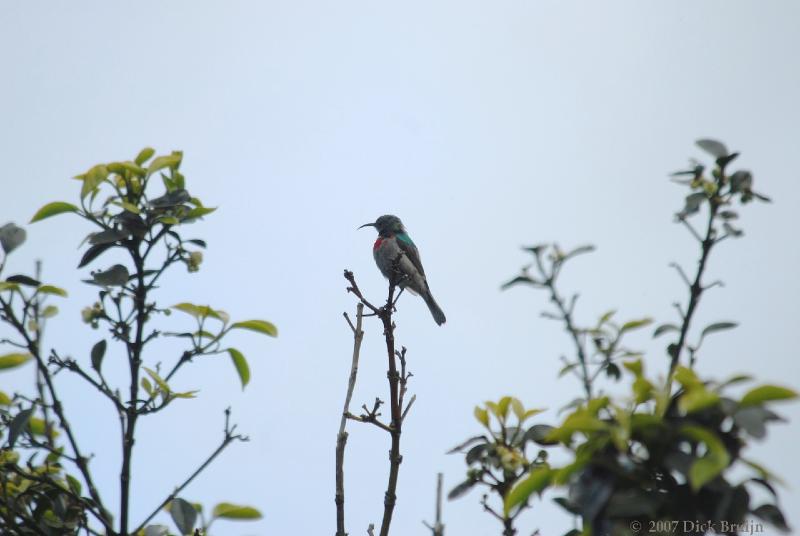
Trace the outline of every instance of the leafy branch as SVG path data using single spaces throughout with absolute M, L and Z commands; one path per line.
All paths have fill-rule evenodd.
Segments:
M 251 377 L 246 357 L 237 349 L 223 344 L 223 339 L 236 328 L 275 337 L 278 331 L 272 323 L 262 320 L 232 321 L 224 311 L 185 302 L 168 308 L 159 307 L 153 297 L 163 274 L 176 264 L 183 264 L 190 273 L 199 271 L 206 243 L 200 239 L 185 239 L 181 233 L 184 225 L 215 212 L 189 193 L 181 171 L 182 152 L 157 157 L 152 149 L 143 149 L 134 160 L 100 164 L 75 178 L 81 182 L 79 205 L 60 201 L 49 203 L 37 211 L 31 221 L 36 222 L 58 215 L 72 213 L 89 222 L 96 229 L 83 240 L 88 245 L 78 265 L 80 269 L 100 262 L 107 251 L 120 250 L 125 254 L 124 262 L 92 271 L 85 283 L 98 287 L 97 302 L 82 311 L 83 320 L 94 329 L 104 327 L 113 342 L 118 342 L 127 359 L 128 380 L 124 390 L 109 384 L 103 371 L 103 361 L 110 344 L 103 338 L 90 349 L 91 368 L 52 349 L 46 362 L 40 344 L 44 321 L 58 312 L 54 306 L 43 307 L 43 298 L 48 295 L 67 296 L 65 291 L 24 275 L 12 276 L 0 282 L 0 317 L 15 330 L 22 340 L 2 340 L 26 351 L 37 362 L 37 400 L 33 403 L 43 414 L 46 432 L 49 428 L 49 412 L 53 411 L 73 453 L 65 454 L 55 445 L 49 432 L 41 442 L 28 433 L 30 447 L 76 464 L 92 501 L 79 503 L 101 523 L 107 535 L 129 536 L 130 506 L 135 437 L 139 418 L 162 410 L 175 400 L 193 398 L 198 391 L 175 391 L 170 384 L 180 369 L 197 357 L 228 354 L 244 388 Z M 76 375 L 113 405 L 118 415 L 122 455 L 119 476 L 119 524 L 114 528 L 111 515 L 101 500 L 88 465 L 57 396 L 53 376 L 64 369 Z M 160 361 L 147 367 L 145 351 L 150 343 L 162 336 L 186 339 L 189 345 L 162 378 Z M 233 441 L 246 439 L 235 432 L 226 411 L 225 437 L 217 448 L 161 505 L 174 503 L 178 494 Z M 150 327 L 155 315 L 169 315 L 173 309 L 194 317 L 196 329 L 186 332 L 164 332 Z M 0 229 L 0 241 L 6 254 L 24 242 L 25 231 L 9 223 Z M 18 436 L 33 417 L 32 407 L 8 421 Z M 25 362 L 8 355 L 9 366 L 17 366 Z M 165 192 L 159 196 L 150 193 L 160 182 Z M 134 532 L 143 528 L 158 513 L 157 509 Z M 21 307 L 15 311 L 14 300 L 22 300 Z M 35 289 L 32 295 L 23 291 L 26 286 Z

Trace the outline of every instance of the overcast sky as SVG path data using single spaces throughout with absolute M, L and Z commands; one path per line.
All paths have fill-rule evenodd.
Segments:
M 797 244 L 800 6 L 792 1 L 602 2 L 402 2 L 282 2 L 4 2 L 0 7 L 0 181 L 0 222 L 24 223 L 48 200 L 76 200 L 79 184 L 69 178 L 99 162 L 129 159 L 148 144 L 163 153 L 181 148 L 189 190 L 218 211 L 190 230 L 210 245 L 198 274 L 177 268 L 160 289 L 159 303 L 206 302 L 239 318 L 268 318 L 280 327 L 278 340 L 238 333 L 233 341 L 249 358 L 254 378 L 244 393 L 227 357 L 200 360 L 175 380 L 175 389 L 201 389 L 200 397 L 143 421 L 135 450 L 133 507 L 138 521 L 215 448 L 227 404 L 251 442 L 230 447 L 183 495 L 210 506 L 223 499 L 261 508 L 265 519 L 252 524 L 219 523 L 217 534 L 333 534 L 334 444 L 351 354 L 351 334 L 340 313 L 355 310 L 341 271 L 352 268 L 369 298 L 380 300 L 387 286 L 371 260 L 374 231 L 355 228 L 387 212 L 402 217 L 421 252 L 431 287 L 449 322 L 436 327 L 421 300 L 404 294 L 397 318 L 397 341 L 408 348 L 412 391 L 419 397 L 405 428 L 395 534 L 427 534 L 420 520 L 432 518 L 436 471 L 443 471 L 448 489 L 464 477 L 463 459 L 444 452 L 479 429 L 471 414 L 474 404 L 512 393 L 530 407 L 549 407 L 541 422 L 555 422 L 558 407 L 581 393 L 575 379 L 556 380 L 560 355 L 570 351 L 569 341 L 554 323 L 538 317 L 546 296 L 525 288 L 500 293 L 499 286 L 529 260 L 518 246 L 545 241 L 597 244 L 598 252 L 575 261 L 564 274 L 565 291 L 581 290 L 577 319 L 588 324 L 610 307 L 629 318 L 651 315 L 660 321 L 675 320 L 671 303 L 687 294 L 668 263 L 676 259 L 692 270 L 698 246 L 672 218 L 686 193 L 666 177 L 700 152 L 692 143 L 698 137 L 718 137 L 743 155 L 736 163 L 753 171 L 757 187 L 776 201 L 742 209 L 743 240 L 723 242 L 710 263 L 708 277 L 727 283 L 705 295 L 696 325 L 722 320 L 740 321 L 739 329 L 708 340 L 698 361 L 701 373 L 718 378 L 749 371 L 762 380 L 798 387 L 797 322 L 800 315 Z M 68 288 L 70 297 L 48 329 L 48 343 L 84 362 L 101 334 L 80 323 L 79 310 L 93 302 L 93 291 L 80 283 L 90 269 L 75 270 L 87 224 L 67 216 L 28 227 L 28 243 L 13 256 L 8 273 L 28 271 L 37 257 L 44 260 L 46 281 Z M 352 425 L 347 455 L 348 530 L 355 535 L 381 520 L 388 440 L 374 427 Z M 98 396 L 61 374 L 64 400 L 109 504 L 116 504 L 119 451 L 115 413 Z M 791 524 L 800 524 L 800 465 L 796 463 L 800 409 L 796 403 L 778 409 L 793 422 L 777 426 L 748 454 L 781 474 L 791 488 L 781 492 Z M 381 330 L 374 320 L 368 323 L 355 406 L 386 393 Z M 474 493 L 444 507 L 448 535 L 492 535 L 500 532 Z M 545 536 L 565 533 L 572 523 L 548 498 L 521 518 L 524 535 L 539 527 Z M 655 374 L 666 369 L 663 345 L 642 331 L 629 343 L 648 352 L 647 368 Z M 0 389 L 10 391 L 30 383 L 30 368 L 0 377 Z M 122 366 L 123 355 L 109 350 L 105 367 Z M 175 315 L 159 320 L 167 330 L 184 324 Z M 172 355 L 150 355 L 148 363 L 171 362 Z

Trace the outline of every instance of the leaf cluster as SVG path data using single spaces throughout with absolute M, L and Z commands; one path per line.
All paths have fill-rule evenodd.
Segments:
M 474 416 L 484 429 L 483 434 L 472 437 L 450 450 L 448 454 L 463 453 L 468 468 L 465 480 L 453 488 L 447 496 L 451 500 L 462 496 L 475 487 L 481 487 L 486 491 L 481 501 L 484 509 L 509 527 L 528 505 L 527 499 L 520 501 L 514 509 L 494 508 L 489 503 L 489 494 L 496 495 L 502 506 L 513 488 L 525 475 L 547 467 L 547 452 L 541 449 L 535 452 L 530 448 L 536 445 L 549 445 L 554 443 L 548 437 L 552 427 L 542 424 L 530 424 L 529 420 L 543 412 L 543 409 L 526 409 L 518 398 L 506 396 L 495 402 L 487 401 L 484 406 L 477 406 L 474 410 Z
M 542 315 L 561 323 L 574 344 L 574 358 L 565 358 L 561 375 L 572 373 L 581 380 L 585 394 L 566 407 L 567 413 L 558 425 L 535 424 L 547 432 L 537 441 L 543 448 L 569 452 L 569 462 L 559 467 L 525 461 L 515 468 L 512 487 L 503 491 L 505 517 L 527 506 L 532 498 L 548 490 L 566 490 L 566 495 L 553 500 L 581 519 L 582 530 L 572 529 L 568 534 L 630 534 L 632 522 L 690 520 L 696 523 L 743 523 L 755 516 L 784 532 L 789 530 L 778 502 L 777 486 L 781 479 L 744 455 L 749 442 L 766 438 L 768 425 L 784 420 L 772 409 L 775 402 L 797 399 L 797 392 L 778 385 L 760 385 L 747 390 L 743 396 L 732 396 L 731 387 L 752 380 L 747 376 L 736 376 L 722 382 L 700 378 L 693 368 L 706 336 L 736 328 L 736 322 L 722 321 L 710 324 L 692 339 L 691 330 L 693 316 L 704 292 L 722 282 L 703 284 L 704 270 L 713 247 L 726 238 L 743 236 L 742 230 L 731 223 L 739 217 L 732 207 L 735 200 L 745 205 L 753 200 L 769 201 L 768 197 L 753 190 L 753 175 L 747 170 L 728 173 L 727 166 L 738 157 L 718 141 L 705 139 L 696 144 L 715 158 L 711 169 L 697 162 L 692 169 L 676 173 L 674 180 L 691 190 L 676 218 L 701 245 L 697 273 L 691 279 L 678 264 L 673 264 L 688 290 L 689 298 L 685 306 L 675 303 L 680 322 L 658 324 L 652 337 L 676 337 L 667 346 L 668 368 L 666 377 L 647 376 L 642 354 L 623 347 L 622 335 L 653 323 L 649 317 L 616 324 L 613 311 L 603 314 L 593 327 L 581 327 L 575 320 L 576 293 L 567 300 L 560 292 L 556 283 L 566 261 L 594 249 L 587 245 L 565 253 L 556 245 L 539 245 L 525 248 L 535 259 L 502 288 L 524 285 L 546 290 L 555 309 Z M 467 452 L 471 475 L 483 475 L 480 453 L 486 453 L 494 435 L 473 437 L 461 447 L 478 444 Z M 625 371 L 631 380 L 628 395 L 613 397 L 597 394 L 602 371 L 606 379 L 619 380 Z M 703 211 L 707 217 L 704 228 L 699 230 L 689 221 Z M 765 490 L 772 500 L 763 504 L 755 503 L 755 489 Z M 454 490 L 455 497 L 478 483 L 468 479 Z M 486 419 L 491 412 L 475 410 L 479 420 Z M 503 465 L 496 454 L 490 463 Z M 538 460 L 547 460 L 546 453 L 537 455 Z
M 28 517 L 38 522 L 32 534 L 56 534 L 59 527 L 72 534 L 80 528 L 97 534 L 96 522 L 108 536 L 154 531 L 147 523 L 160 511 L 161 506 L 136 527 L 130 522 L 130 471 L 138 419 L 164 409 L 175 400 L 194 398 L 199 391 L 174 389 L 176 373 L 197 358 L 222 354 L 229 355 L 243 389 L 251 378 L 246 356 L 224 340 L 232 330 L 245 330 L 275 337 L 278 329 L 268 321 L 257 319 L 234 321 L 222 310 L 186 302 L 169 307 L 160 306 L 154 297 L 164 273 L 175 265 L 184 265 L 189 272 L 197 272 L 203 260 L 204 239 L 184 237 L 188 225 L 216 211 L 187 190 L 187 181 L 180 170 L 182 152 L 156 156 L 154 149 L 144 148 L 133 160 L 99 164 L 74 178 L 81 184 L 78 204 L 59 201 L 46 204 L 33 214 L 32 224 L 62 214 L 74 214 L 95 228 L 82 241 L 83 252 L 77 268 L 94 267 L 84 282 L 97 288 L 97 300 L 81 312 L 84 322 L 105 333 L 84 357 L 62 357 L 55 348 L 48 354 L 42 349 L 43 324 L 59 312 L 49 299 L 67 297 L 67 291 L 28 275 L 13 275 L 0 279 L 0 322 L 11 329 L 11 335 L 0 339 L 0 344 L 11 346 L 13 351 L 0 354 L 0 370 L 36 363 L 36 396 L 0 393 L 0 438 L 7 439 L 2 455 L 30 454 L 27 464 L 6 463 L 0 470 L 4 483 L 0 497 L 0 512 L 8 512 L 6 521 Z M 112 404 L 118 415 L 123 451 L 120 483 L 119 527 L 104 504 L 88 463 L 70 426 L 53 381 L 54 375 L 63 371 L 75 374 Z M 175 495 L 187 485 L 233 441 L 248 439 L 236 433 L 226 410 L 224 437 L 215 451 L 162 505 L 177 499 Z M 187 342 L 185 348 L 169 361 L 153 361 L 147 349 L 154 340 L 167 337 Z M 25 242 L 25 230 L 11 223 L 0 227 L 0 244 L 5 255 L 0 263 L 1 276 L 8 255 Z M 169 331 L 151 327 L 157 315 L 169 316 L 173 310 L 189 315 L 195 325 L 187 331 Z M 254 508 L 220 504 L 207 524 L 218 518 L 253 517 Z M 106 372 L 110 366 L 127 366 L 129 383 L 120 387 L 107 381 Z M 102 264 L 111 250 L 122 254 L 120 262 Z M 56 445 L 58 430 L 63 431 L 66 445 Z M 74 475 L 67 474 L 66 466 L 76 471 Z M 49 528 L 41 529 L 41 519 Z M 43 486 L 42 494 L 33 492 Z
M 555 500 L 563 507 L 578 516 L 596 533 L 619 534 L 629 527 L 632 521 L 689 519 L 704 522 L 743 523 L 751 513 L 783 530 L 789 530 L 776 503 L 753 505 L 751 499 L 753 486 L 766 489 L 777 502 L 776 485 L 780 479 L 759 465 L 741 455 L 749 440 L 765 438 L 768 423 L 781 420 L 771 407 L 772 402 L 797 398 L 795 391 L 772 385 L 763 385 L 750 389 L 741 397 L 726 396 L 726 388 L 750 379 L 740 375 L 723 382 L 701 381 L 691 369 L 680 366 L 675 375 L 681 389 L 670 397 L 656 380 L 646 377 L 641 359 L 624 363 L 632 381 L 627 404 L 621 405 L 607 397 L 594 398 L 570 412 L 559 425 L 550 431 L 546 439 L 556 442 L 573 453 L 573 461 L 561 468 L 550 470 L 546 475 L 532 471 L 509 495 L 506 508 L 512 508 L 528 497 L 532 481 L 536 483 L 535 491 L 540 492 L 547 487 L 566 486 L 569 495 Z

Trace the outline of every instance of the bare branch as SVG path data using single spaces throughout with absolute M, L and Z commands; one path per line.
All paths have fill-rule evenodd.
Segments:
M 344 496 L 344 454 L 348 435 L 346 431 L 346 422 L 350 415 L 349 408 L 357 377 L 359 356 L 364 334 L 362 327 L 364 303 L 358 303 L 356 311 L 356 325 L 353 324 L 345 311 L 344 316 L 354 335 L 354 341 L 352 358 L 347 390 L 336 444 L 336 483 L 335 500 L 337 515 L 337 529 L 336 536 L 348 536 L 345 529 Z

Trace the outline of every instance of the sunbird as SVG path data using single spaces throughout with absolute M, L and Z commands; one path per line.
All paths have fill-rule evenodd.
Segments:
M 382 274 L 389 280 L 393 277 L 393 264 L 399 256 L 398 268 L 401 277 L 397 284 L 403 289 L 408 289 L 412 294 L 421 296 L 426 303 L 435 321 L 439 325 L 445 324 L 446 319 L 445 315 L 432 296 L 420 258 L 418 250 L 414 243 L 409 236 L 401 220 L 393 215 L 382 215 L 373 223 L 363 224 L 360 228 L 371 226 L 375 228 L 379 235 L 373 246 L 373 255 L 376 263 Z

